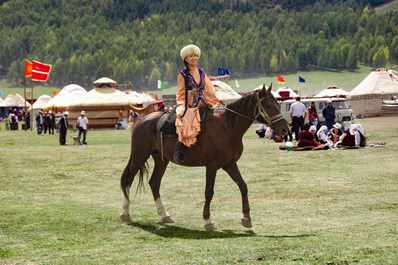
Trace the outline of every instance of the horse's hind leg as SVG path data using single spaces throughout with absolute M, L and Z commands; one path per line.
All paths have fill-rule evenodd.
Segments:
M 238 167 L 236 163 L 231 164 L 224 167 L 223 168 L 230 176 L 238 186 L 240 190 L 242 199 L 242 206 L 243 218 L 241 219 L 241 223 L 244 227 L 249 228 L 253 227 L 252 226 L 250 214 L 250 208 L 248 198 L 248 192 L 247 185 L 243 179 L 241 175 Z
M 169 162 L 166 158 L 162 162 L 161 154 L 157 151 L 155 151 L 152 155 L 153 158 L 155 163 L 154 169 L 151 177 L 149 181 L 150 186 L 152 191 L 156 206 L 158 215 L 160 215 L 162 219 L 162 222 L 167 223 L 173 223 L 175 222 L 170 216 L 167 211 L 166 211 L 161 199 L 159 190 L 160 190 L 161 181 L 166 169 Z
M 131 156 L 129 161 L 122 175 L 121 180 L 121 186 L 124 196 L 122 206 L 123 212 L 120 217 L 123 222 L 131 223 L 132 221 L 130 216 L 129 209 L 131 203 L 129 197 L 130 189 L 136 175 L 139 170 L 142 175 L 146 169 L 147 170 L 145 163 L 151 154 L 149 150 L 146 152 L 142 152 L 140 156 Z

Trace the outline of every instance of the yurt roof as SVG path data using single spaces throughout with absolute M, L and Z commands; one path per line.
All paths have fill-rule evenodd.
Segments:
M 43 95 L 39 97 L 33 105 L 33 109 L 35 110 L 44 108 L 47 103 L 52 99 L 51 96 L 45 95 Z
M 100 88 L 95 88 L 90 91 L 85 95 L 78 100 L 69 105 L 70 109 L 74 109 L 77 108 L 81 109 L 88 108 L 115 107 L 119 107 L 128 106 L 131 104 L 135 104 L 134 101 L 137 98 L 124 93 L 119 90 L 115 88 L 109 87 L 104 87 Z
M 280 98 L 279 94 L 277 92 L 273 90 L 271 90 L 272 95 L 276 98 Z M 262 89 L 264 85 L 259 85 L 258 87 L 253 90 L 258 90 Z M 269 89 L 267 88 L 269 87 L 265 86 L 266 89 Z
M 276 97 L 280 97 L 278 98 L 282 97 L 280 96 L 280 92 L 290 92 L 289 95 L 289 97 L 294 98 L 296 98 L 300 96 L 291 89 L 292 88 L 286 87 L 281 87 L 275 92 L 279 95 Z
M 4 102 L 4 101 L 1 97 L 0 99 L 0 107 L 5 107 Z
M 381 69 L 381 70 L 372 71 L 361 83 L 350 92 L 349 96 L 352 98 L 365 98 L 380 97 L 394 95 L 398 95 L 398 74 L 396 71 L 390 70 Z
M 25 101 L 23 97 L 16 93 L 10 93 L 4 101 L 3 103 L 5 107 L 25 107 Z M 29 107 L 32 105 L 26 101 L 26 106 Z
M 336 86 L 330 86 L 328 87 L 320 92 L 313 97 L 332 97 L 341 96 L 345 96 L 349 95 L 349 92 Z
M 141 93 L 135 92 L 137 91 L 127 90 L 129 91 L 125 91 L 126 96 L 129 98 L 130 102 L 131 105 L 142 104 L 145 102 L 148 102 L 156 100 L 151 96 L 148 94 L 143 92 Z
M 87 94 L 87 91 L 82 87 L 78 85 L 74 84 L 71 84 L 66 86 L 53 98 L 45 105 L 45 108 L 60 107 L 65 107 L 69 106 L 72 102 L 74 102 L 86 94 Z
M 105 85 L 108 85 L 110 87 L 116 87 L 117 83 L 117 82 L 111 79 L 106 77 L 103 77 L 95 81 L 94 82 L 94 86 L 97 87 L 101 87 Z
M 230 100 L 236 100 L 242 97 L 240 95 L 232 89 L 233 88 L 224 82 L 217 80 L 215 81 L 211 81 L 215 89 L 216 95 L 219 100 L 227 101 Z

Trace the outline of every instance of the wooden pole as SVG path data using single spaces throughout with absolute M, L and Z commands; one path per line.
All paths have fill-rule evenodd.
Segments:
M 24 114 L 25 130 L 26 132 L 27 130 L 26 114 L 27 105 L 26 107 L 26 102 L 27 98 L 25 97 L 27 97 L 26 92 L 26 77 L 24 72 L 24 101 L 25 99 L 24 107 L 24 111 L 25 109 Z
M 31 80 L 31 104 L 33 107 L 33 80 Z M 32 107 L 31 116 L 31 131 L 33 131 L 33 119 L 34 121 L 33 113 L 33 109 Z

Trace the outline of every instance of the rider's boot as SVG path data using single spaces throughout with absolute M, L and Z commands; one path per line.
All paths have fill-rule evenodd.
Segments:
M 185 158 L 184 149 L 185 145 L 181 142 L 177 140 L 173 157 L 173 162 L 178 163 L 176 164 L 181 164 L 185 162 Z

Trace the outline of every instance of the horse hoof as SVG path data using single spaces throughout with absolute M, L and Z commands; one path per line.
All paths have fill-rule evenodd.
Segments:
M 175 223 L 175 221 L 169 216 L 165 216 L 167 217 L 163 217 L 162 220 L 163 223 Z
M 120 217 L 123 222 L 126 223 L 131 223 L 133 222 L 130 216 L 131 215 L 123 215 L 123 213 Z
M 252 224 L 250 220 L 248 220 L 245 218 L 241 218 L 241 225 L 247 228 L 252 228 Z
M 216 228 L 214 224 L 215 223 L 207 223 L 209 224 L 205 224 L 204 227 L 206 231 L 212 231 L 216 230 Z

